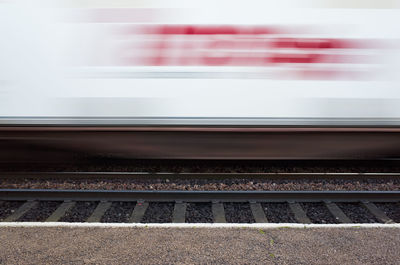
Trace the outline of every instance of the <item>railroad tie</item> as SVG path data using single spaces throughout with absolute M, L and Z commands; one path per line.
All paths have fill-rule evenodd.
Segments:
M 225 213 L 223 203 L 221 203 L 217 201 L 213 201 L 212 204 L 212 211 L 213 215 L 214 223 L 226 223 Z
M 65 215 L 65 213 L 74 207 L 76 203 L 71 201 L 64 201 L 46 220 L 45 222 L 55 222 L 59 221 L 59 219 Z
M 289 206 L 294 215 L 296 220 L 300 223 L 309 224 L 311 223 L 311 221 L 307 216 L 305 212 L 302 208 L 300 204 L 292 201 L 289 201 Z
M 174 207 L 174 209 L 172 221 L 174 223 L 185 223 L 185 219 L 187 204 L 183 202 L 179 201 L 176 201 Z
M 334 203 L 329 201 L 325 201 L 325 204 L 328 209 L 330 212 L 339 223 L 352 223 L 351 219 L 337 206 L 338 205 Z
M 27 212 L 38 205 L 38 201 L 27 201 L 22 205 L 12 214 L 3 220 L 3 222 L 12 222 L 16 221 L 21 217 Z
M 391 224 L 396 223 L 386 215 L 382 210 L 377 207 L 374 203 L 366 201 L 362 201 L 362 205 L 366 208 L 381 222 L 387 224 Z
M 101 201 L 97 206 L 92 214 L 87 220 L 86 222 L 93 223 L 95 223 L 100 222 L 102 217 L 109 208 L 111 207 L 112 203 L 110 202 L 105 201 Z
M 138 201 L 133 211 L 129 221 L 131 223 L 140 223 L 150 203 L 142 201 Z
M 257 224 L 258 223 L 268 223 L 268 221 L 266 217 L 265 213 L 260 203 L 259 203 L 252 201 L 251 200 L 250 205 L 251 211 L 254 218 Z

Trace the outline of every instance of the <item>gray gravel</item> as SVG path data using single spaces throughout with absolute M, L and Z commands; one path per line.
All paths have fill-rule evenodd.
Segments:
M 62 202 L 50 201 L 41 201 L 35 207 L 31 209 L 21 217 L 17 220 L 22 222 L 24 221 L 29 222 L 41 222 L 46 220 L 58 207 L 61 203 Z
M 112 222 L 113 223 L 121 223 L 128 222 L 130 217 L 131 216 L 136 204 L 135 202 L 113 202 L 111 206 L 101 218 L 101 222 L 108 223 Z
M 356 228 L 340 229 L 290 229 L 286 228 L 276 229 L 205 229 L 201 228 L 187 229 L 120 228 L 0 228 L 0 263 L 5 265 L 12 264 L 143 264 L 323 264 L 358 264 L 362 265 L 377 264 L 397 264 L 400 259 L 400 230 L 395 228 L 375 229 Z
M 167 223 L 172 222 L 172 216 L 174 208 L 174 203 L 170 202 L 150 202 L 142 220 L 143 223 Z M 223 202 L 226 220 L 229 223 L 254 223 L 255 220 L 248 202 Z M 110 207 L 101 218 L 101 222 L 106 223 L 119 223 L 128 222 L 131 216 L 136 204 L 135 202 L 113 202 Z M 262 203 L 266 215 L 269 222 L 278 223 L 296 222 L 288 203 Z M 213 223 L 213 218 L 211 203 L 187 203 L 186 216 L 185 222 L 190 223 Z M 323 202 L 313 203 L 308 202 L 300 204 L 312 222 L 320 224 L 333 223 L 338 223 L 327 208 Z M 358 203 L 336 203 L 350 219 L 357 223 L 374 223 L 378 221 L 368 210 Z M 42 201 L 17 220 L 19 221 L 44 221 L 54 212 L 61 202 L 46 201 Z M 68 211 L 61 221 L 68 222 L 84 222 L 93 212 L 98 202 L 77 202 L 74 208 Z M 400 206 L 396 203 L 378 203 L 377 206 L 383 210 L 390 217 L 395 221 L 398 221 Z M 12 213 L 20 203 L 12 202 L 4 204 L 0 211 L 3 218 Z M 10 205 L 9 209 L 3 208 Z
M 336 219 L 335 219 L 324 204 L 325 203 L 301 203 L 301 205 L 303 209 L 312 222 L 313 223 L 323 224 L 330 223 L 337 223 Z
M 377 207 L 384 211 L 388 217 L 392 219 L 394 222 L 399 223 L 400 223 L 400 203 L 375 203 Z
M 254 223 L 255 221 L 254 217 L 253 217 L 249 203 L 224 203 L 224 208 L 225 212 L 226 220 L 229 223 Z
M 172 216 L 174 207 L 174 203 L 160 202 L 151 202 L 148 207 L 141 221 L 143 223 L 168 223 L 172 222 Z
M 213 223 L 213 221 L 212 208 L 211 203 L 188 203 L 187 205 L 185 221 L 187 223 Z
M 23 204 L 23 202 L 19 201 L 0 201 L 0 221 L 1 221 L 6 218 L 11 214 Z
M 367 179 L 363 180 L 337 179 L 298 179 L 294 180 L 282 179 L 273 180 L 269 179 L 256 179 L 252 178 L 234 179 L 174 179 L 107 179 L 99 180 L 94 178 L 92 179 L 68 179 L 64 180 L 60 179 L 4 179 L 0 181 L 0 188 L 5 189 L 9 188 L 12 189 L 22 188 L 29 189 L 91 189 L 114 190 L 280 190 L 284 191 L 289 190 L 313 190 L 317 191 L 330 190 L 376 190 L 380 191 L 391 190 L 400 190 L 400 178 L 396 179 Z
M 262 206 L 264 210 L 268 222 L 275 223 L 295 223 L 297 222 L 292 212 L 289 207 L 288 203 L 262 203 Z
M 337 204 L 348 217 L 355 223 L 379 223 L 379 220 L 375 218 L 375 216 L 359 203 L 337 203 Z
M 92 214 L 98 203 L 99 202 L 77 202 L 74 207 L 67 212 L 59 221 L 62 222 L 85 222 L 90 216 Z

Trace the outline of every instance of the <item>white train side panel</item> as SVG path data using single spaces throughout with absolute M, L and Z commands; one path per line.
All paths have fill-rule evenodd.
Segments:
M 400 29 L 400 1 L 282 1 L 278 4 L 263 0 L 246 1 L 236 5 L 225 1 L 164 1 L 99 1 L 95 4 L 91 1 L 35 1 L 0 1 L 0 124 L 15 124 L 52 118 L 47 123 L 63 123 L 68 118 L 68 123 L 137 124 L 232 124 L 259 125 L 400 125 Z

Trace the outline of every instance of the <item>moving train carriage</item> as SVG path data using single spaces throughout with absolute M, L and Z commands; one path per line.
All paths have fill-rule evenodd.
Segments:
M 15 159 L 24 155 L 32 158 L 30 152 L 76 152 L 138 158 L 280 159 L 335 158 L 398 158 L 400 154 L 400 111 L 399 72 L 400 60 L 399 1 L 339 1 L 285 0 L 278 3 L 258 0 L 235 3 L 228 1 L 120 1 L 69 1 L 20 1 L 0 1 L 0 32 L 3 40 L 0 44 L 0 131 L 1 159 Z

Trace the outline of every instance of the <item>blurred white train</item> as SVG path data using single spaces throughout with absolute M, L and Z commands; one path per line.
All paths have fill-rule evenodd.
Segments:
M 112 1 L 49 1 L 1 0 L 0 5 L 0 118 L 1 130 L 15 133 L 22 128 L 29 131 L 47 127 L 89 131 L 148 132 L 144 139 L 136 135 L 121 139 L 121 147 L 117 151 L 105 147 L 109 144 L 115 146 L 118 140 L 106 143 L 101 136 L 95 141 L 92 136 L 72 142 L 66 138 L 48 141 L 53 144 L 58 141 L 62 149 L 91 143 L 89 149 L 104 153 L 116 153 L 133 157 L 166 158 L 254 158 L 260 159 L 301 158 L 345 158 L 364 157 L 397 158 L 397 128 L 400 124 L 400 0 L 371 1 L 305 0 L 264 1 L 256 0 L 235 2 L 223 0 L 215 1 L 152 0 Z M 152 132 L 166 132 L 167 128 L 171 132 L 213 133 L 222 131 L 226 134 L 181 137 L 176 135 L 162 140 L 148 139 Z M 312 140 L 317 132 L 332 135 L 320 141 Z M 239 133 L 240 140 L 227 137 L 226 133 Z M 308 153 L 305 149 L 318 146 L 326 151 L 319 150 Z M 303 140 L 290 135 L 299 131 Z M 10 141 L 9 136 L 4 136 L 2 141 Z M 209 150 L 199 151 L 201 146 Z

